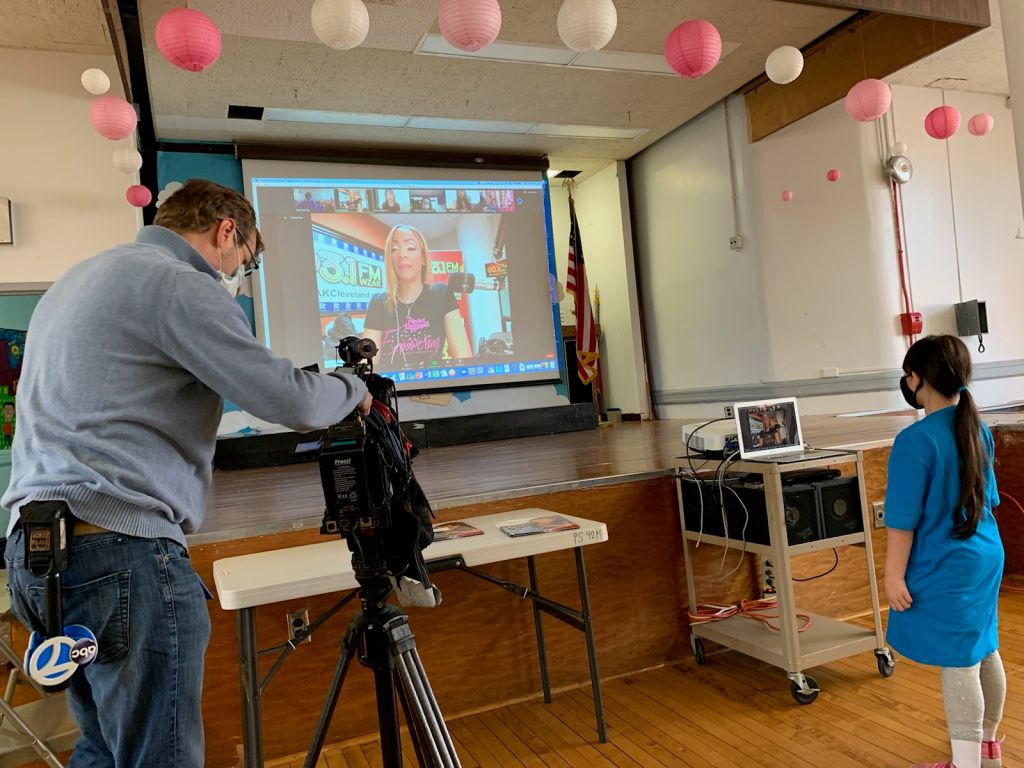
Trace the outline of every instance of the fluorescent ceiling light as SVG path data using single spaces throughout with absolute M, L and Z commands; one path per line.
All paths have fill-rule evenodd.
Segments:
M 534 124 L 517 121 L 499 121 L 434 117 L 412 117 L 406 127 L 425 129 L 471 132 L 506 133 L 519 134 L 529 133 Z
M 342 125 L 363 127 L 407 128 L 416 129 L 525 135 L 526 134 L 576 138 L 601 139 L 633 139 L 647 132 L 646 128 L 626 129 L 587 125 L 572 125 L 552 123 L 537 123 L 521 121 L 505 121 L 439 117 L 337 112 L 319 110 L 268 108 L 263 113 L 263 121 Z
M 550 168 L 546 173 L 549 178 L 555 178 L 558 174 L 562 172 L 561 169 L 556 169 Z
M 639 53 L 603 50 L 589 53 L 578 53 L 561 46 L 555 46 L 497 41 L 476 52 L 465 52 L 450 45 L 440 34 L 427 33 L 420 41 L 413 53 L 503 62 L 536 64 L 571 68 L 629 72 L 658 75 L 677 76 L 670 67 L 662 54 Z M 723 41 L 721 59 L 725 58 L 739 47 L 738 43 Z
M 333 124 L 379 127 L 404 127 L 410 120 L 409 116 L 360 113 L 337 112 L 316 110 L 296 109 L 266 108 L 262 119 L 269 121 Z

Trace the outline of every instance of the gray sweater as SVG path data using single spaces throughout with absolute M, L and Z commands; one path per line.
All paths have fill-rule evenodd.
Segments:
M 366 395 L 365 385 L 357 378 L 328 376 L 299 370 L 289 361 L 275 356 L 253 336 L 242 309 L 217 282 L 217 273 L 189 243 L 167 228 L 147 225 L 133 243 L 119 246 L 72 267 L 43 295 L 31 319 L 17 398 L 17 425 L 12 452 L 12 477 L 1 503 L 12 512 L 11 528 L 18 518 L 18 510 L 26 501 L 64 499 L 78 519 L 131 536 L 171 538 L 184 544 L 184 535 L 197 531 L 204 517 L 211 481 L 213 454 L 225 396 L 256 416 L 300 432 L 321 428 L 347 417 Z

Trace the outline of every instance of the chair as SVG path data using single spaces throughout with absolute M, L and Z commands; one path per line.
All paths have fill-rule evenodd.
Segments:
M 41 758 L 50 768 L 64 768 L 55 753 L 71 750 L 79 735 L 79 731 L 68 709 L 64 693 L 48 694 L 25 673 L 21 660 L 5 640 L 0 639 L 0 659 L 10 663 L 12 667 L 4 695 L 0 702 L 0 768 L 15 768 Z M 14 706 L 12 700 L 18 683 L 26 684 L 36 689 L 43 697 L 39 700 Z

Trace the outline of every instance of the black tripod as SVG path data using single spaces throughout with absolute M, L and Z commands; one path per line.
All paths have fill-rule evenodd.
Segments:
M 385 577 L 360 578 L 357 571 L 362 609 L 352 620 L 341 643 L 341 651 L 326 701 L 303 768 L 314 768 L 319 758 L 350 662 L 358 654 L 359 663 L 373 669 L 382 755 L 384 768 L 401 768 L 403 761 L 396 699 L 400 701 L 421 768 L 462 768 L 417 651 L 414 637 L 404 612 L 388 603 L 392 583 Z

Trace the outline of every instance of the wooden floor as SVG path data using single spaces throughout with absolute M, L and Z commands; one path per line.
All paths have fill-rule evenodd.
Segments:
M 822 690 L 816 703 L 799 707 L 790 696 L 788 681 L 780 670 L 722 648 L 701 668 L 692 660 L 607 681 L 603 685 L 609 740 L 603 745 L 597 742 L 589 687 L 558 693 L 550 705 L 535 700 L 450 720 L 449 724 L 463 768 L 556 766 L 578 768 L 621 766 L 715 768 L 813 768 L 906 768 L 911 762 L 947 759 L 948 745 L 937 669 L 899 660 L 893 678 L 881 678 L 871 652 L 811 670 Z M 1002 730 L 1006 735 L 1006 765 L 1014 765 L 1014 755 L 1024 754 L 1024 588 L 1007 586 L 1001 601 L 1002 654 L 1007 673 L 1008 693 Z M 327 747 L 317 767 L 336 768 L 382 766 L 377 742 Z M 302 756 L 267 763 L 268 768 L 302 768 Z M 406 738 L 405 764 L 416 765 L 411 746 Z

